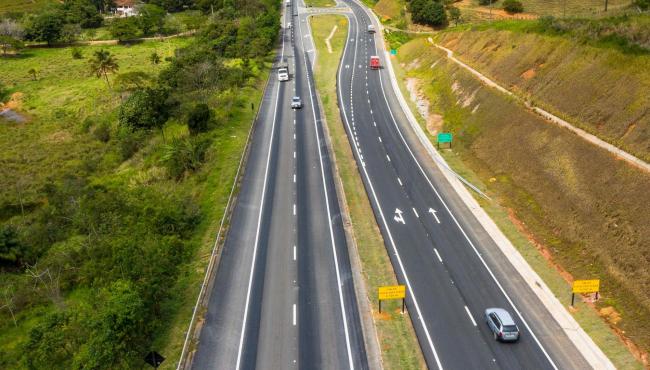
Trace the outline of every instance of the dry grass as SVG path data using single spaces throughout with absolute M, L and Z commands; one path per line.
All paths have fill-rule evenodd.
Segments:
M 398 55 L 404 66 L 417 58 L 420 65 L 406 72 L 406 77 L 419 78 L 424 84 L 423 91 L 432 103 L 432 111 L 443 114 L 446 129 L 453 132 L 459 141 L 455 148 L 462 161 L 487 187 L 487 191 L 504 207 L 512 210 L 512 217 L 521 221 L 538 242 L 546 248 L 553 260 L 576 278 L 601 278 L 602 298 L 597 307 L 613 306 L 624 318 L 615 326 L 647 351 L 650 347 L 650 241 L 650 211 L 647 206 L 650 202 L 650 176 L 632 168 L 557 126 L 549 124 L 508 98 L 482 86 L 467 72 L 448 62 L 439 51 L 427 46 L 425 40 L 415 40 L 401 48 Z M 629 356 L 610 345 L 604 349 L 621 368 L 630 366 Z M 606 327 L 592 322 L 585 329 L 594 333 L 593 338 L 601 338 Z M 464 107 L 462 102 L 478 89 L 471 105 Z M 566 73 L 563 77 L 569 84 L 573 77 Z
M 526 13 L 538 16 L 550 15 L 555 16 L 576 16 L 587 17 L 611 15 L 611 13 L 619 11 L 629 7 L 632 1 L 630 0 L 608 0 L 608 12 L 604 12 L 604 0 L 526 0 L 522 2 Z M 458 6 L 469 11 L 483 15 L 489 15 L 491 7 L 478 5 L 478 0 L 462 0 Z M 502 15 L 502 0 L 495 0 L 492 6 L 492 15 L 495 20 Z
M 318 53 L 315 77 L 331 137 L 337 168 L 342 181 L 346 200 L 352 224 L 353 235 L 357 243 L 370 304 L 374 314 L 374 319 L 379 339 L 384 369 L 419 369 L 425 366 L 409 316 L 399 314 L 400 302 L 384 302 L 381 315 L 377 313 L 376 291 L 378 286 L 396 284 L 396 280 L 379 228 L 372 216 L 373 212 L 367 196 L 338 110 L 336 88 L 336 75 L 347 32 L 347 21 L 343 16 L 325 15 L 311 18 L 311 25 L 314 39 Z M 329 34 L 336 23 L 338 29 L 331 41 L 334 53 L 328 53 L 324 40 Z
M 441 35 L 440 42 L 455 51 L 460 59 L 475 67 L 502 85 L 515 91 L 555 114 L 560 116 L 591 133 L 646 160 L 650 160 L 650 95 L 650 55 L 625 54 L 611 48 L 577 47 L 574 40 L 536 34 L 505 31 L 486 30 L 475 32 L 448 32 Z

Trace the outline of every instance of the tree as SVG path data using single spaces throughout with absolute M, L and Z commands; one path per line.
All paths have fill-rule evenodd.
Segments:
M 123 41 L 136 38 L 138 34 L 138 25 L 136 17 L 128 17 L 126 18 L 122 18 L 114 19 L 111 24 L 110 29 L 111 35 L 120 41 Z
M 409 5 L 413 21 L 417 23 L 426 24 L 432 26 L 443 26 L 447 24 L 447 16 L 443 5 L 439 2 L 432 0 L 412 0 Z
M 36 41 L 43 41 L 50 45 L 60 40 L 62 35 L 64 24 L 59 13 L 57 12 L 44 12 L 34 18 L 28 28 L 26 36 L 30 39 Z
M 65 23 L 70 24 L 77 24 L 82 28 L 96 28 L 101 26 L 103 22 L 103 18 L 99 12 L 99 8 L 89 0 L 65 0 L 62 5 L 62 9 L 65 19 Z
M 509 13 L 520 13 L 524 11 L 523 5 L 520 1 L 516 0 L 504 0 L 503 5 L 503 9 Z
M 104 77 L 109 89 L 112 89 L 108 78 L 108 73 L 113 73 L 119 70 L 119 66 L 116 60 L 110 52 L 102 49 L 103 50 L 95 51 L 93 58 L 89 60 L 91 72 L 98 78 Z
M 83 53 L 81 48 L 75 47 L 71 49 L 71 54 L 74 60 L 75 59 L 82 59 L 83 57 Z
M 20 23 L 15 20 L 8 18 L 0 20 L 0 36 L 7 36 L 11 37 L 15 39 L 22 40 L 24 36 L 24 28 Z
M 146 4 L 141 6 L 139 12 L 140 16 L 138 18 L 139 24 L 142 31 L 144 35 L 147 35 L 160 33 L 163 31 L 166 14 L 165 10 L 158 6 L 153 4 Z
M 448 10 L 450 19 L 454 22 L 455 25 L 458 25 L 460 23 L 461 19 L 461 11 L 456 7 L 451 6 Z
M 125 102 L 121 105 L 119 113 L 119 121 L 120 125 L 133 129 L 145 129 L 145 130 L 162 127 L 169 117 L 169 106 L 167 102 L 169 91 L 162 89 L 145 88 L 147 89 L 137 90 L 130 95 Z
M 10 36 L 2 35 L 0 35 L 0 47 L 2 50 L 4 56 L 6 56 L 9 50 L 12 50 L 18 53 L 18 51 L 24 47 L 24 45 L 21 41 Z
M 207 104 L 201 103 L 195 106 L 190 113 L 188 119 L 188 128 L 191 135 L 195 135 L 199 133 L 207 131 L 209 127 L 209 123 L 212 117 L 212 113 Z

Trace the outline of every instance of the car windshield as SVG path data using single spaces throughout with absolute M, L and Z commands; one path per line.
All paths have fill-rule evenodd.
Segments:
M 512 325 L 505 325 L 503 329 L 504 332 L 516 332 L 518 331 L 516 326 Z
M 293 97 L 293 101 L 295 102 L 299 102 L 300 100 L 300 98 L 298 97 Z

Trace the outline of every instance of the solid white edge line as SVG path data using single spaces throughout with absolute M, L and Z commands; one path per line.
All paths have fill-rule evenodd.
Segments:
M 297 259 L 297 249 L 295 245 L 293 247 L 293 260 L 296 261 Z
M 313 96 L 315 92 L 312 89 L 311 79 L 307 78 L 308 87 L 314 121 L 314 125 L 316 136 L 321 172 L 321 176 L 323 187 L 323 192 L 325 197 L 329 228 L 336 273 L 338 293 L 339 293 L 339 300 L 341 307 L 341 311 L 344 328 L 349 366 L 351 370 L 354 370 L 354 364 L 353 360 L 347 320 L 347 316 L 345 310 L 345 305 L 343 297 L 341 279 L 335 242 L 330 208 L 324 169 L 321 146 L 321 140 L 318 131 L 317 120 Z M 308 71 L 307 60 L 307 56 L 304 52 L 304 42 L 301 42 L 303 50 L 303 59 L 306 71 Z M 302 33 L 301 27 L 299 22 L 300 33 Z M 310 16 L 306 16 L 307 20 Z
M 473 326 L 477 327 L 477 324 L 472 315 L 467 306 L 465 305 L 464 307 L 467 314 L 472 322 Z
M 241 365 L 241 358 L 247 320 L 247 316 L 250 302 L 250 297 L 254 273 L 254 268 L 257 255 L 257 252 L 261 227 L 261 221 L 263 213 L 265 196 L 268 179 L 268 174 L 270 161 L 273 145 L 273 140 L 277 117 L 277 111 L 279 104 L 279 93 L 281 84 L 278 83 L 276 91 L 276 103 L 274 109 L 274 114 L 270 137 L 270 142 L 268 151 L 261 199 L 254 245 L 252 262 L 251 263 L 251 269 L 248 286 L 244 314 L 237 356 L 236 369 L 239 370 Z M 284 58 L 285 39 L 284 30 L 282 32 L 282 43 L 281 56 L 280 61 Z
M 297 324 L 297 308 L 295 303 L 294 302 L 292 310 L 293 312 L 292 318 L 292 322 L 293 326 L 296 326 Z
M 418 303 L 416 295 L 412 287 L 391 233 L 379 201 L 367 171 L 365 165 L 361 165 L 365 176 L 373 197 L 377 205 L 380 216 L 385 227 L 393 250 L 409 290 L 417 313 L 417 317 L 425 332 L 426 338 L 434 356 L 438 369 L 442 370 L 443 368 L 439 357 L 434 345 L 430 334 Z M 349 121 L 344 107 L 340 82 L 341 78 L 342 69 L 339 68 L 339 74 L 338 79 L 340 107 L 343 114 L 348 131 L 351 132 Z M 353 17 L 357 26 L 356 32 L 358 36 L 358 20 L 353 12 L 352 16 L 348 15 L 348 18 Z M 343 57 L 345 57 L 349 41 L 345 46 Z M 356 62 L 356 50 L 355 48 L 353 66 Z M 351 85 L 352 85 L 354 74 L 354 69 L 352 69 Z M 358 154 L 358 148 L 355 144 L 355 148 Z M 350 21 L 349 31 L 352 27 Z
M 434 247 L 434 251 L 436 255 L 439 260 L 439 262 L 441 262 L 442 264 L 443 261 L 437 249 L 435 248 Z
M 387 99 L 383 85 L 381 74 L 379 72 L 380 85 L 384 99 L 389 110 L 393 123 L 397 130 L 402 141 L 417 165 L 420 171 L 431 187 L 461 232 L 470 245 L 481 262 L 506 299 L 517 314 L 521 321 L 526 327 L 536 343 L 554 369 L 558 370 L 557 366 L 526 321 L 523 316 L 485 261 L 476 248 L 449 208 L 428 177 L 406 141 L 396 121 Z M 365 11 L 365 9 L 362 5 L 356 4 L 359 6 Z M 376 42 L 374 46 L 376 54 L 377 52 Z

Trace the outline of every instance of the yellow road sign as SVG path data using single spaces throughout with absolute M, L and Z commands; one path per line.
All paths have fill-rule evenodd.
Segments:
M 404 285 L 399 285 L 395 286 L 384 286 L 378 288 L 378 294 L 379 300 L 400 299 L 404 299 L 406 294 L 406 289 Z
M 572 292 L 575 293 L 592 293 L 599 292 L 600 279 L 596 279 L 594 280 L 574 280 Z

